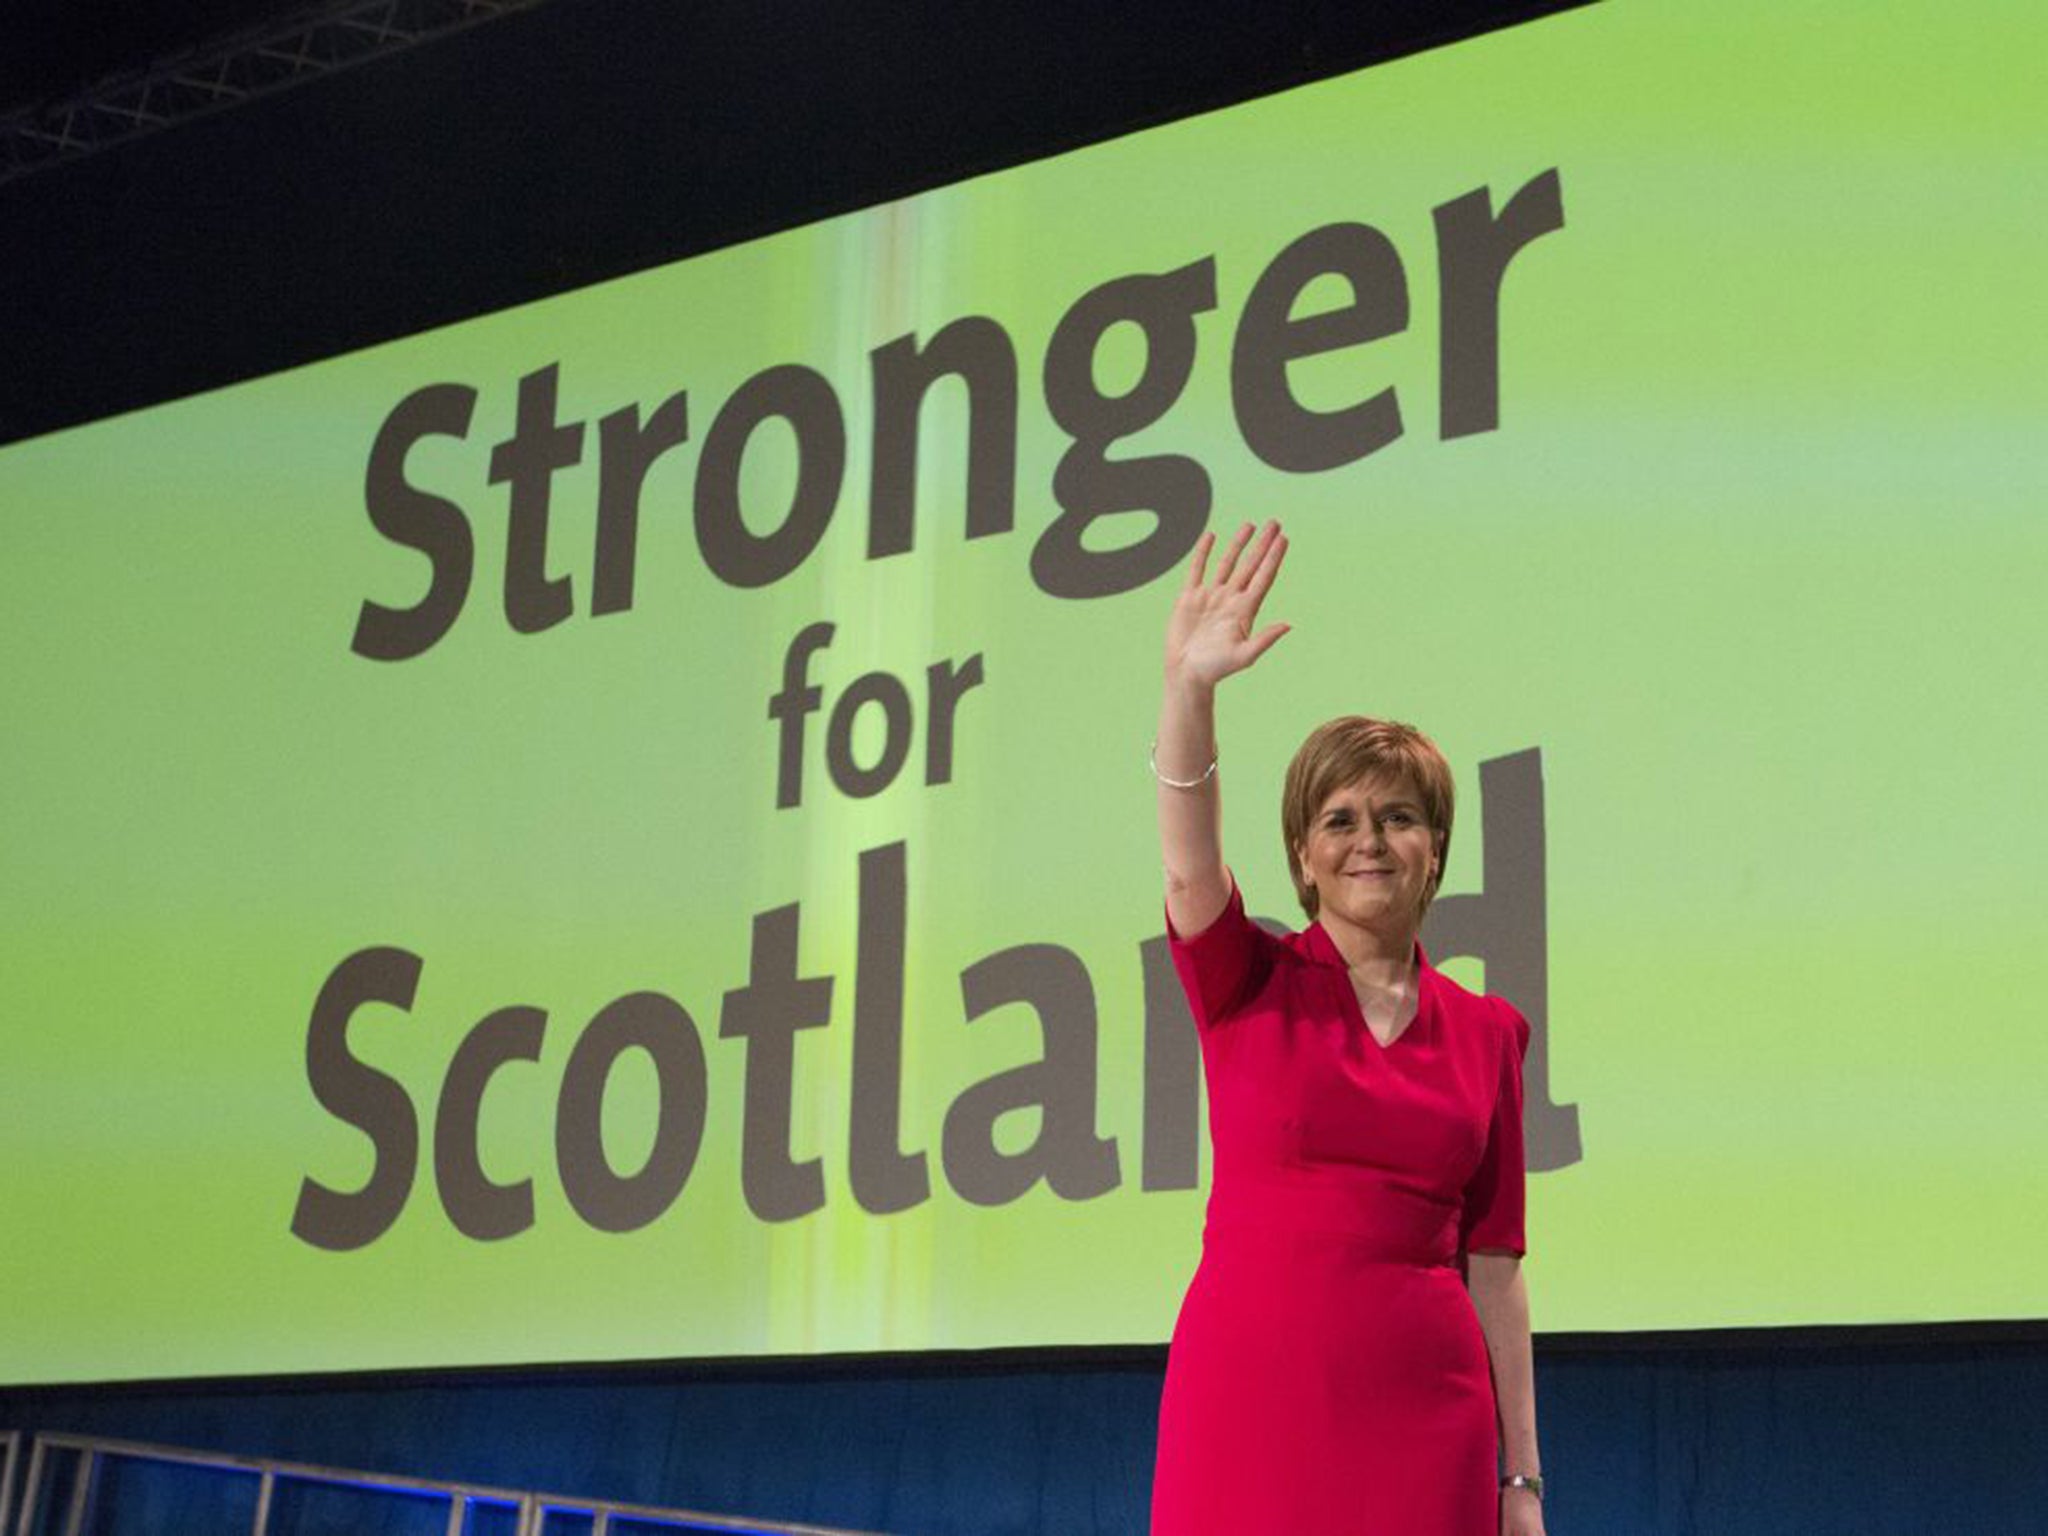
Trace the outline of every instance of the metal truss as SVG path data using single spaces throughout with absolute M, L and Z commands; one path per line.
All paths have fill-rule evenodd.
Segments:
M 133 140 L 539 4 L 545 0 L 343 0 L 164 59 L 137 73 L 115 77 L 71 98 L 18 111 L 0 119 L 0 184 Z

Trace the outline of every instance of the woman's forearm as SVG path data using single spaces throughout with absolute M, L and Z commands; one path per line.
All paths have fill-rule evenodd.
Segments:
M 1468 1259 L 1468 1286 L 1486 1341 L 1495 1386 L 1505 1471 L 1511 1474 L 1540 1475 L 1541 1467 L 1536 1431 L 1530 1315 L 1526 1283 L 1518 1256 L 1474 1252 Z
M 1168 669 L 1153 760 L 1160 781 L 1157 787 L 1158 812 L 1168 911 L 1176 930 L 1184 934 L 1198 933 L 1215 920 L 1229 896 L 1221 848 L 1220 793 L 1216 773 L 1209 770 L 1216 757 L 1213 685 L 1187 680 Z
M 1254 664 L 1287 630 L 1283 623 L 1255 630 L 1259 609 L 1283 561 L 1287 542 L 1274 521 L 1253 544 L 1253 525 L 1245 523 L 1230 540 L 1212 579 L 1205 574 L 1215 536 L 1206 532 L 1198 538 L 1166 629 L 1161 717 L 1153 749 L 1169 915 L 1176 930 L 1188 936 L 1206 929 L 1223 911 L 1231 889 L 1222 858 L 1214 706 L 1216 684 Z

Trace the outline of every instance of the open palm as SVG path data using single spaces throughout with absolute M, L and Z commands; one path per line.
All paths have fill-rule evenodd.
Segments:
M 1216 539 L 1213 533 L 1204 532 L 1193 551 L 1185 583 L 1177 594 L 1167 630 L 1165 663 L 1168 676 L 1212 687 L 1226 677 L 1249 668 L 1290 628 L 1281 622 L 1256 631 L 1259 608 L 1278 573 L 1288 544 L 1277 522 L 1268 522 L 1253 544 L 1253 524 L 1242 525 L 1226 548 L 1211 578 L 1204 573 Z

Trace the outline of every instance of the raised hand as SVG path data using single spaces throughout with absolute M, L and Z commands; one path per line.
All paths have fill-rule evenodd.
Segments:
M 1167 679 L 1212 688 L 1224 678 L 1251 667 L 1290 627 L 1280 622 L 1255 631 L 1259 609 L 1283 562 L 1288 543 L 1277 521 L 1269 521 L 1253 543 L 1254 525 L 1242 524 L 1224 551 L 1212 579 L 1204 573 L 1216 539 L 1212 532 L 1204 532 L 1191 555 L 1186 581 L 1177 594 L 1167 629 L 1165 659 Z

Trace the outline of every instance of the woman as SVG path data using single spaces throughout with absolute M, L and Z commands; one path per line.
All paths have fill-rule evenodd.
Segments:
M 1431 968 L 1416 942 L 1423 915 L 1440 882 L 1452 826 L 1452 780 L 1440 752 L 1413 728 L 1351 716 L 1318 729 L 1288 770 L 1282 821 L 1291 873 L 1312 926 L 1283 940 L 1250 923 L 1222 855 L 1214 721 L 1215 685 L 1256 662 L 1288 629 L 1255 623 L 1288 547 L 1275 522 L 1254 542 L 1246 524 L 1205 579 L 1214 536 L 1200 540 L 1168 626 L 1163 706 L 1154 757 L 1173 955 L 1200 1029 L 1215 1159 L 1202 1258 L 1176 1325 L 1162 1403 L 1152 1522 L 1154 1536 L 1495 1536 L 1543 1536 L 1522 1229 L 1521 1059 L 1529 1027 L 1506 1002 L 1469 993 Z

